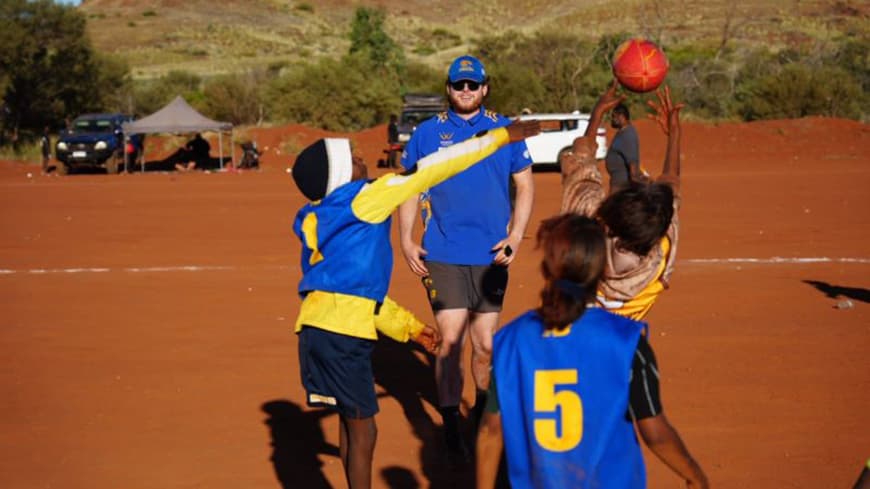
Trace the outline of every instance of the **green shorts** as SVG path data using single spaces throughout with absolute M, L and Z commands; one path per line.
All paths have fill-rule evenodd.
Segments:
M 427 261 L 426 265 L 430 274 L 422 279 L 428 298 L 433 311 L 448 309 L 466 309 L 476 312 L 501 312 L 508 281 L 508 268 L 500 265 L 486 265 L 480 266 L 458 265 Z

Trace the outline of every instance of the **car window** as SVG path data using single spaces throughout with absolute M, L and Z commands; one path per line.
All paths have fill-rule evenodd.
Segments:
M 74 131 L 79 133 L 104 132 L 108 129 L 113 127 L 113 124 L 111 120 L 80 120 L 74 122 Z
M 541 128 L 541 132 L 547 133 L 548 132 L 559 132 L 562 130 L 561 125 L 561 121 L 557 120 L 541 120 L 540 123 Z
M 92 121 L 76 121 L 74 124 L 74 131 L 83 133 L 88 132 L 92 132 L 97 127 L 94 125 L 92 125 Z
M 576 119 L 570 119 L 572 120 L 567 120 L 563 121 L 565 130 L 574 130 L 578 128 L 578 120 Z
M 421 110 L 419 111 L 407 111 L 402 113 L 401 120 L 402 124 L 416 124 L 432 117 L 438 114 L 441 110 Z

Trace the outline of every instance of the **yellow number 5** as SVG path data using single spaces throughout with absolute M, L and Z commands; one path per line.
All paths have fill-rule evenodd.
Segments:
M 534 429 L 535 437 L 540 446 L 550 451 L 561 452 L 570 450 L 580 443 L 583 433 L 583 408 L 581 399 L 576 392 L 568 390 L 556 391 L 557 385 L 577 385 L 577 370 L 540 370 L 535 372 L 534 393 L 534 408 L 536 413 L 545 413 L 549 415 L 556 413 L 558 408 L 559 418 L 543 417 L 534 420 Z

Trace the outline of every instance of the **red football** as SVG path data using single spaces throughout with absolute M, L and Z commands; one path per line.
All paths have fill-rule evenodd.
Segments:
M 622 86 L 628 90 L 641 93 L 654 90 L 661 84 L 668 72 L 669 62 L 663 51 L 655 44 L 647 40 L 638 38 L 625 41 L 616 50 L 613 59 L 613 73 Z

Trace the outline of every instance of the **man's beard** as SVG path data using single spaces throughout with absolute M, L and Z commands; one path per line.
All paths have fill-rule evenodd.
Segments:
M 482 104 L 482 100 L 475 95 L 471 102 L 465 102 L 459 98 L 459 94 L 452 94 L 450 97 L 450 102 L 454 112 L 460 115 L 465 115 L 472 114 L 479 110 Z

